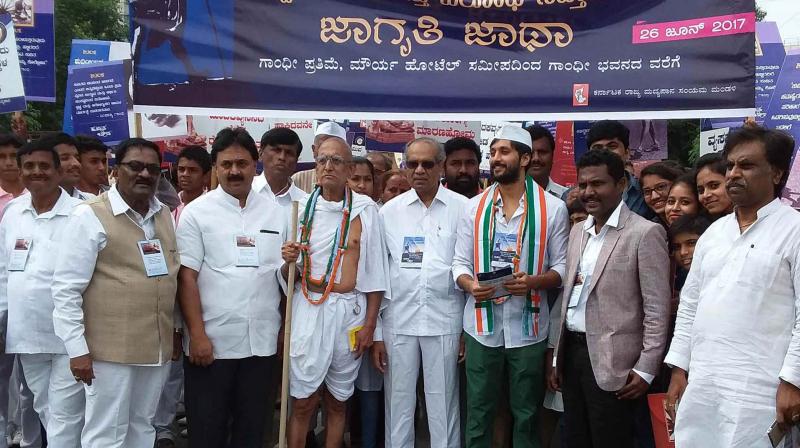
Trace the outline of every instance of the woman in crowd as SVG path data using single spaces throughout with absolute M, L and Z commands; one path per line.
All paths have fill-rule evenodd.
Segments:
M 667 225 L 665 210 L 668 195 L 673 183 L 679 177 L 684 173 L 684 169 L 672 161 L 665 161 L 655 163 L 644 168 L 641 174 L 640 179 L 645 203 L 656 214 L 658 222 L 666 227 Z
M 695 174 L 692 172 L 681 176 L 673 183 L 669 191 L 664 209 L 667 224 L 670 225 L 680 217 L 686 215 L 695 215 L 701 213 L 701 208 L 697 192 L 697 187 L 695 181 Z
M 733 206 L 725 188 L 725 179 L 726 169 L 725 162 L 720 154 L 716 153 L 712 153 L 703 156 L 698 159 L 695 165 L 697 191 L 701 205 L 713 221 L 733 211 Z

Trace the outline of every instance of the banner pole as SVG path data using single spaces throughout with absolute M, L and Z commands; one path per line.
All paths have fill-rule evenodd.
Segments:
M 283 357 L 280 408 L 279 439 L 279 448 L 285 448 L 287 444 L 287 433 L 289 378 L 290 348 L 292 316 L 292 305 L 295 286 L 296 266 L 296 262 L 289 264 L 288 280 L 287 281 L 288 286 L 285 313 L 283 348 Z M 295 242 L 297 238 L 298 202 L 293 201 L 292 206 L 291 237 L 290 242 Z

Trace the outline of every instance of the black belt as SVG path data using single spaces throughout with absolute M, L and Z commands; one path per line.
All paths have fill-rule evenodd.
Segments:
M 580 344 L 585 345 L 587 344 L 587 340 L 586 333 L 582 332 L 574 332 L 567 330 L 566 333 L 567 340 L 576 343 Z

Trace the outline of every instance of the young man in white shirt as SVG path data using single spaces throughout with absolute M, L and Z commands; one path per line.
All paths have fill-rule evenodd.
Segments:
M 294 292 L 290 360 L 290 395 L 295 398 L 289 428 L 289 447 L 303 448 L 310 420 L 320 401 L 321 387 L 324 382 L 324 406 L 326 410 L 326 447 L 341 446 L 345 423 L 345 403 L 352 394 L 363 355 L 372 345 L 380 304 L 388 287 L 388 270 L 384 239 L 376 204 L 368 197 L 352 192 L 347 184 L 353 170 L 351 149 L 345 141 L 337 137 L 331 137 L 318 148 L 316 161 L 317 187 L 312 195 L 300 205 L 300 243 L 286 243 L 281 251 L 284 261 L 280 279 L 285 282 L 288 278 L 290 264 L 303 255 L 298 266 L 298 283 Z
M 276 381 L 277 343 L 281 322 L 279 307 L 281 297 L 276 274 L 281 265 L 280 249 L 286 238 L 286 215 L 280 206 L 257 193 L 251 187 L 258 158 L 255 142 L 245 129 L 224 129 L 216 135 L 211 155 L 221 186 L 196 200 L 184 209 L 177 232 L 181 261 L 179 298 L 187 332 L 188 345 L 184 365 L 186 406 L 190 446 L 200 448 L 225 446 L 230 437 L 231 446 L 261 446 L 265 422 L 271 421 L 274 407 L 267 399 L 268 389 Z
M 718 219 L 701 237 L 694 252 L 691 270 L 683 288 L 672 343 L 664 362 L 673 368 L 666 406 L 673 416 L 677 408 L 675 435 L 677 446 L 729 447 L 738 448 L 769 446 L 766 434 L 774 420 L 786 431 L 800 423 L 800 273 L 800 213 L 781 202 L 780 197 L 788 178 L 795 145 L 794 139 L 784 132 L 754 127 L 746 127 L 728 136 L 723 154 L 727 164 L 726 190 L 735 207 L 733 213 Z
M 302 143 L 296 132 L 287 128 L 273 128 L 263 135 L 260 144 L 260 156 L 263 166 L 263 173 L 253 178 L 253 190 L 283 207 L 290 208 L 292 201 L 299 201 L 307 194 L 295 185 L 291 177 L 296 169 L 298 160 L 303 149 Z
M 54 333 L 52 315 L 54 306 L 50 286 L 52 282 L 54 263 L 69 215 L 80 200 L 72 197 L 58 185 L 63 175 L 59 157 L 50 141 L 35 141 L 24 146 L 17 154 L 23 184 L 30 193 L 14 200 L 7 207 L 0 229 L 0 314 L 5 324 L 2 329 L 6 353 L 18 355 L 23 368 L 25 379 L 33 393 L 34 407 L 47 431 L 50 446 L 76 447 L 80 445 L 80 436 L 83 424 L 84 399 L 82 386 L 73 379 L 69 369 L 69 360 L 63 343 Z
M 506 369 L 510 386 L 509 404 L 514 421 L 513 445 L 520 448 L 538 446 L 539 438 L 536 417 L 544 397 L 544 365 L 550 313 L 545 290 L 560 287 L 564 271 L 568 230 L 568 215 L 564 202 L 543 190 L 526 172 L 531 158 L 531 135 L 520 127 L 504 126 L 491 143 L 491 166 L 495 184 L 468 202 L 459 224 L 452 274 L 457 286 L 468 294 L 463 321 L 466 334 L 467 405 L 466 446 L 470 448 L 491 446 L 493 422 L 501 384 L 496 375 Z M 494 286 L 487 282 L 494 279 Z
M 459 385 L 457 364 L 463 323 L 464 295 L 454 287 L 451 272 L 458 223 L 467 202 L 466 198 L 440 185 L 445 155 L 443 144 L 428 138 L 420 138 L 406 144 L 405 161 L 412 190 L 402 194 L 383 206 L 380 212 L 386 237 L 392 297 L 382 314 L 383 342 L 376 342 L 373 351 L 374 365 L 385 374 L 387 422 L 386 447 L 412 447 L 415 442 L 414 420 L 418 374 L 422 365 L 424 374 L 424 390 L 432 447 L 460 447 Z
M 554 182 L 550 176 L 552 171 L 554 162 L 555 140 L 551 132 L 546 128 L 540 125 L 532 125 L 525 129 L 531 134 L 532 145 L 531 160 L 528 170 L 528 174 L 543 188 L 549 193 L 561 199 L 568 189 L 568 188 Z
M 157 145 L 144 139 L 134 138 L 123 141 L 116 149 L 119 172 L 117 183 L 107 192 L 76 207 L 66 226 L 56 262 L 52 290 L 55 307 L 53 315 L 55 333 L 64 341 L 70 360 L 70 369 L 75 379 L 84 385 L 86 401 L 85 422 L 81 438 L 81 446 L 111 448 L 150 447 L 156 439 L 152 421 L 168 370 L 167 361 L 177 355 L 174 311 L 179 263 L 173 219 L 168 208 L 154 198 L 160 173 L 161 154 Z
M 58 154 L 63 173 L 61 181 L 61 186 L 69 195 L 82 201 L 94 197 L 94 195 L 82 192 L 76 187 L 81 180 L 81 169 L 80 154 L 77 147 L 78 143 L 73 137 L 68 134 L 62 132 L 44 136 L 42 140 L 53 147 Z

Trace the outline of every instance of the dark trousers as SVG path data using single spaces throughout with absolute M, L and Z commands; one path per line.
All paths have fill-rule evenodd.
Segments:
M 571 448 L 634 448 L 635 411 L 638 401 L 616 399 L 615 393 L 602 390 L 597 384 L 592 367 L 584 335 L 567 332 L 565 334 L 566 342 L 563 365 L 563 381 L 562 388 L 564 403 L 564 415 L 567 432 L 561 436 L 566 438 L 567 446 Z
M 184 357 L 185 393 L 185 403 L 189 437 L 189 445 L 193 448 L 223 448 L 227 446 L 238 448 L 262 448 L 263 444 L 265 422 L 271 422 L 275 404 L 269 400 L 271 386 L 277 381 L 276 356 L 264 357 L 255 356 L 242 359 L 216 360 L 208 367 L 202 367 L 189 363 L 188 357 Z

